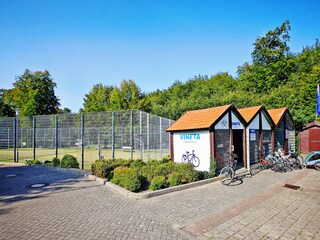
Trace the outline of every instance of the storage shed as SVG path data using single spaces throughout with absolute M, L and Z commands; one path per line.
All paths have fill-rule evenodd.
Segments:
M 266 155 L 271 151 L 272 136 L 272 132 L 274 125 L 273 121 L 271 117 L 263 105 L 257 106 L 246 108 L 238 109 L 239 112 L 246 121 L 247 122 L 246 135 L 246 144 L 245 142 L 246 147 L 247 155 L 246 153 L 247 159 L 247 169 L 252 164 L 256 163 L 260 158 L 261 154 Z
M 291 115 L 289 112 L 288 108 L 280 108 L 276 109 L 267 110 L 270 115 L 275 125 L 274 132 L 274 137 L 271 139 L 274 139 L 274 143 L 272 145 L 272 152 L 273 152 L 278 144 L 283 148 L 285 154 L 289 152 L 290 150 L 294 151 L 295 149 L 295 136 L 294 123 Z
M 300 152 L 306 154 L 307 154 L 312 151 L 320 151 L 320 122 L 315 121 L 306 125 L 299 134 L 300 138 L 299 147 Z
M 244 162 L 245 158 L 245 146 L 243 145 L 245 121 L 233 105 L 226 105 L 224 106 L 216 107 L 205 109 L 190 111 L 187 112 L 183 115 L 166 130 L 170 133 L 170 148 L 171 158 L 176 162 L 184 162 L 190 160 L 191 163 L 191 157 L 197 157 L 200 163 L 195 166 L 197 170 L 209 171 L 210 169 L 211 160 L 215 158 L 218 164 L 218 169 L 225 165 L 225 154 L 233 152 L 238 155 L 238 164 L 246 166 Z

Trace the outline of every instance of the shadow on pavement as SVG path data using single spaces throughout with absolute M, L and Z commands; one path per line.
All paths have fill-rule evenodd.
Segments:
M 85 172 L 81 170 L 71 169 L 62 169 L 54 167 L 43 166 L 0 166 L 0 206 L 9 204 L 15 202 L 45 197 L 49 194 L 54 194 L 67 191 L 74 191 L 85 188 L 99 187 L 98 185 L 86 184 L 88 182 L 93 182 L 84 178 Z M 32 188 L 31 185 L 38 184 L 43 184 L 46 186 Z M 0 214 L 5 214 L 5 212 L 0 212 Z

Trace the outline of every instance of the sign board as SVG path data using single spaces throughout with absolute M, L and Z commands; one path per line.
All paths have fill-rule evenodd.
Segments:
M 256 130 L 254 129 L 250 129 L 249 131 L 250 137 L 250 141 L 256 141 Z
M 186 162 L 190 162 L 194 165 L 196 170 L 209 171 L 210 167 L 210 135 L 208 130 L 202 130 L 198 131 L 194 131 L 182 132 L 175 132 L 173 136 L 174 158 L 176 163 Z

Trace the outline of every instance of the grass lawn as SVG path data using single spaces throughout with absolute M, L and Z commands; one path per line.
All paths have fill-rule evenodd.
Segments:
M 91 169 L 91 165 L 95 160 L 99 159 L 99 154 L 97 148 L 84 148 L 84 169 Z M 81 163 L 82 155 L 81 148 L 58 148 L 58 157 L 61 159 L 66 154 L 71 154 L 77 158 L 81 169 Z M 55 157 L 55 149 L 37 148 L 36 151 L 36 159 L 44 161 L 45 160 L 52 160 L 53 157 Z M 0 149 L 0 162 L 13 162 L 14 157 L 14 153 L 13 149 Z M 19 148 L 18 151 L 19 158 L 19 162 L 24 163 L 26 158 L 33 159 L 33 148 Z M 143 159 L 161 159 L 159 149 L 155 149 L 157 150 L 144 151 L 143 155 Z M 120 149 L 115 149 L 115 158 L 130 159 L 130 151 L 123 151 Z M 104 156 L 104 159 L 112 159 L 112 154 L 111 149 L 101 149 L 101 155 Z M 140 158 L 140 152 L 141 151 L 137 150 L 133 152 L 133 159 L 137 159 Z M 162 156 L 168 155 L 169 151 L 164 149 Z

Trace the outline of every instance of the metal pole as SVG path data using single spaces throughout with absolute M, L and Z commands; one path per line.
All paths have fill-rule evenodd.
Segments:
M 139 111 L 139 143 L 140 147 L 139 145 L 140 151 L 140 159 L 143 159 L 143 146 L 142 131 L 142 113 L 143 112 Z
M 162 158 L 162 119 L 160 116 L 160 158 Z
M 58 158 L 58 145 L 59 141 L 58 136 L 59 138 L 58 133 L 58 116 L 56 113 L 55 118 L 55 157 Z
M 130 114 L 130 148 L 131 146 L 130 151 L 130 159 L 133 159 L 133 144 L 134 140 L 133 131 L 133 112 L 131 109 Z
M 84 136 L 85 138 L 84 134 L 85 136 L 84 127 L 84 115 L 82 112 L 81 117 L 81 149 L 82 165 L 82 169 L 84 169 Z
M 17 162 L 17 152 L 18 154 L 17 145 L 17 139 L 18 141 L 17 136 L 17 130 L 18 132 L 17 127 L 17 117 L 15 117 L 14 120 L 14 162 Z
M 33 119 L 33 160 L 37 159 L 36 158 L 36 116 L 34 116 Z
M 150 115 L 148 112 L 147 117 L 147 149 L 148 153 L 147 157 L 148 155 L 148 160 L 150 160 L 150 135 L 149 137 L 150 131 Z
M 111 138 L 112 142 L 111 144 L 112 146 L 112 159 L 116 158 L 115 157 L 115 133 L 114 118 L 114 112 L 112 112 L 112 120 L 111 118 L 112 122 L 111 136 L 112 140 Z

